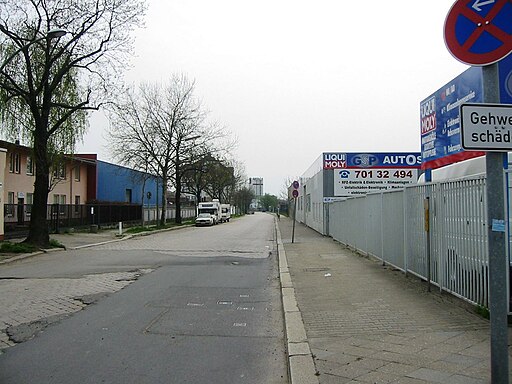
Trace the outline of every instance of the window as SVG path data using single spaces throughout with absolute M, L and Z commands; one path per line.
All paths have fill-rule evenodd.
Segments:
M 21 161 L 19 153 L 16 153 L 12 152 L 9 157 L 9 172 L 12 173 L 20 173 L 21 165 Z
M 76 181 L 80 181 L 80 165 L 76 165 L 74 168 L 74 180 Z
M 53 194 L 53 203 L 59 205 L 59 213 L 61 214 L 65 214 L 66 210 L 66 195 Z
M 5 208 L 6 211 L 5 214 L 10 217 L 13 217 L 14 213 L 14 203 L 15 193 L 13 192 L 8 192 L 7 197 L 7 205 Z
M 74 211 L 77 215 L 80 211 L 80 196 L 76 195 L 78 196 L 75 196 L 75 202 Z
M 54 169 L 53 174 L 54 178 L 65 179 L 66 179 L 66 168 L 64 163 L 61 163 Z
M 66 195 L 62 195 L 56 194 L 54 196 L 54 204 L 66 205 Z
M 131 203 L 132 201 L 132 190 L 130 189 L 126 189 L 125 192 L 125 202 L 127 203 Z
M 27 156 L 26 173 L 28 175 L 33 175 L 34 173 L 34 165 L 33 160 L 31 156 Z
M 29 217 L 30 216 L 33 202 L 33 193 L 26 193 L 26 213 Z

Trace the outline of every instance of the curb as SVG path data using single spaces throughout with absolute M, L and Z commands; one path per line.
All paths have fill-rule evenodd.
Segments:
M 27 259 L 43 254 L 51 253 L 52 252 L 64 251 L 67 249 L 65 248 L 54 248 L 50 249 L 44 249 L 31 253 L 25 254 L 21 254 L 4 260 L 0 261 L 0 265 L 3 265 L 13 263 L 18 261 Z
M 136 234 L 128 235 L 124 235 L 121 237 L 116 239 L 108 240 L 96 243 L 86 244 L 74 247 L 55 248 L 49 249 L 45 249 L 35 252 L 27 254 L 23 254 L 1 261 L 0 260 L 0 265 L 3 265 L 17 262 L 18 261 L 28 259 L 39 255 L 48 253 L 53 252 L 69 250 L 76 250 L 95 246 L 118 242 L 141 236 L 147 236 L 152 234 L 185 228 L 190 227 L 194 225 L 184 225 L 182 226 L 169 228 L 151 231 L 141 232 Z
M 278 259 L 279 263 L 279 276 L 280 280 L 286 332 L 288 359 L 290 380 L 291 384 L 319 384 L 312 354 L 309 345 L 301 313 L 297 304 L 295 292 L 288 267 L 287 259 L 278 225 L 276 220 L 275 224 L 276 230 Z

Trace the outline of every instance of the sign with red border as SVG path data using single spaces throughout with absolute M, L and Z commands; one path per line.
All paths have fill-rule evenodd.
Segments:
M 446 45 L 451 54 L 460 61 L 466 64 L 479 66 L 492 64 L 502 59 L 512 52 L 512 0 L 457 0 L 449 12 L 445 22 L 444 35 Z

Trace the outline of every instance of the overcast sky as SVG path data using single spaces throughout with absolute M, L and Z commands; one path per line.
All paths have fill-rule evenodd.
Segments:
M 444 21 L 453 0 L 431 0 L 424 2 L 405 0 L 388 1 L 374 0 L 257 0 L 148 0 L 148 10 L 145 28 L 137 31 L 133 67 L 126 75 L 127 82 L 167 82 L 173 73 L 184 73 L 196 82 L 196 94 L 210 112 L 211 121 L 218 121 L 238 137 L 239 145 L 235 155 L 244 164 L 248 177 L 264 177 L 264 193 L 279 195 L 286 179 L 300 177 L 322 152 L 420 152 L 419 102 L 468 68 L 450 55 L 445 46 L 443 36 Z M 78 151 L 98 153 L 100 160 L 112 161 L 104 135 L 109 122 L 93 117 L 89 131 Z

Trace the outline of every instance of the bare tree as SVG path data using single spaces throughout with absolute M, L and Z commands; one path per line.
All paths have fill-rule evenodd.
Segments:
M 234 197 L 236 204 L 240 209 L 240 213 L 242 214 L 246 214 L 249 210 L 250 205 L 253 200 L 255 196 L 254 192 L 250 189 L 246 187 L 242 187 L 235 192 Z
M 36 169 L 33 204 L 29 234 L 25 242 L 46 247 L 49 243 L 47 219 L 47 205 L 50 181 L 49 176 L 54 154 L 72 153 L 76 141 L 81 139 L 87 126 L 87 111 L 98 109 L 114 90 L 119 78 L 120 71 L 125 67 L 127 55 L 132 46 L 131 30 L 142 24 L 145 8 L 143 0 L 0 0 L 0 100 L 2 127 L 7 137 L 17 139 L 32 147 Z
M 114 157 L 122 163 L 134 166 L 148 162 L 151 169 L 162 179 L 162 212 L 160 218 L 160 225 L 164 225 L 166 221 L 167 202 L 166 194 L 168 186 L 173 185 L 176 192 L 176 221 L 181 223 L 181 212 L 180 201 L 182 189 L 182 177 L 187 168 L 200 158 L 208 146 L 212 144 L 216 138 L 223 136 L 222 131 L 213 126 L 205 124 L 207 113 L 202 108 L 201 104 L 194 96 L 195 83 L 183 75 L 174 75 L 166 86 L 142 84 L 137 90 L 127 90 L 124 95 L 111 110 L 112 125 L 109 133 L 112 143 L 111 149 Z
M 208 174 L 212 171 L 213 167 L 217 160 L 209 153 L 208 153 L 201 157 L 200 157 L 195 161 L 190 163 L 186 170 L 184 171 L 182 179 L 183 186 L 188 193 L 194 194 L 197 202 L 200 202 L 203 192 L 205 192 L 208 184 Z
M 279 195 L 279 198 L 283 200 L 289 200 L 290 196 L 290 192 L 289 192 L 294 180 L 298 179 L 297 178 L 293 178 L 289 176 L 284 179 Z
M 214 199 L 218 199 L 222 202 L 230 202 L 234 191 L 236 187 L 235 168 L 227 161 L 218 161 L 212 164 L 210 172 L 208 173 L 205 187 L 205 191 Z

